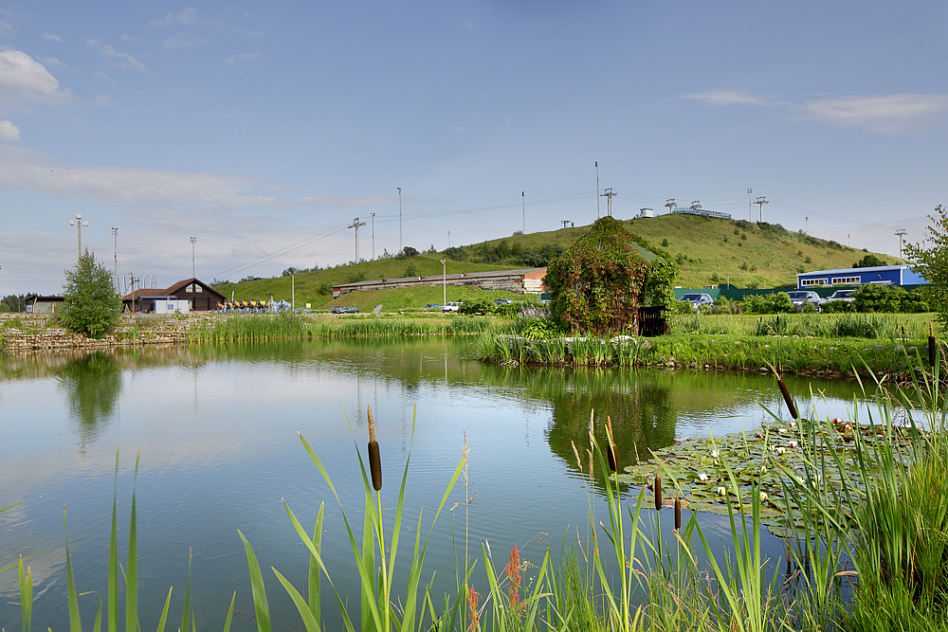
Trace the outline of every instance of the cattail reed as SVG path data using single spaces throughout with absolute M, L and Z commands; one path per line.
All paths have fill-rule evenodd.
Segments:
M 368 449 L 369 460 L 373 486 L 376 491 L 382 490 L 382 476 L 379 447 L 375 437 L 374 419 L 372 413 L 370 405 L 368 411 L 369 440 Z
M 617 447 L 614 442 L 614 438 L 611 421 L 611 418 L 607 416 L 607 430 L 608 452 L 608 463 L 611 471 L 615 472 L 618 471 L 617 462 Z
M 778 375 L 778 384 L 788 408 L 791 415 L 795 421 L 798 417 L 797 410 L 793 401 L 785 384 L 782 379 Z
M 679 531 L 681 527 L 682 519 L 682 507 L 680 498 L 676 493 L 676 498 L 674 506 L 675 531 Z
M 656 511 L 660 511 L 662 507 L 663 502 L 662 495 L 662 487 L 660 478 L 658 474 L 656 474 L 654 482 L 653 491 L 654 489 L 655 507 Z
M 928 340 L 928 344 L 929 362 L 930 366 L 935 366 L 937 362 L 937 350 L 936 341 L 934 335 L 932 322 L 930 320 L 930 334 Z

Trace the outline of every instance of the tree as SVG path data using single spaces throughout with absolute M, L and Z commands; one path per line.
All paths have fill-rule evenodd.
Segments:
M 873 254 L 867 254 L 860 260 L 852 265 L 853 268 L 876 267 L 886 266 L 888 263 Z
M 948 210 L 939 204 L 934 211 L 938 216 L 928 215 L 932 223 L 927 229 L 927 239 L 922 243 L 905 245 L 904 250 L 907 258 L 913 262 L 912 271 L 922 276 L 930 285 L 927 296 L 930 307 L 938 313 L 938 319 L 943 327 L 948 327 Z
M 87 250 L 80 257 L 74 269 L 65 271 L 66 282 L 63 287 L 65 302 L 58 315 L 61 323 L 72 331 L 85 334 L 91 337 L 98 337 L 110 331 L 118 323 L 122 309 L 122 301 L 115 289 L 111 272 L 103 264 L 96 261 L 93 254 Z

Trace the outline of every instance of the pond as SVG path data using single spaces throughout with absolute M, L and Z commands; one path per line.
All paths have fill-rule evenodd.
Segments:
M 299 616 L 268 568 L 275 567 L 305 592 L 308 556 L 287 518 L 282 499 L 311 531 L 320 503 L 326 503 L 323 543 L 327 565 L 340 592 L 358 609 L 357 580 L 339 506 L 296 434 L 307 438 L 331 475 L 350 521 L 360 533 L 364 498 L 355 447 L 365 456 L 368 405 L 373 409 L 383 468 L 382 510 L 392 513 L 407 456 L 411 453 L 405 520 L 413 532 L 423 507 L 423 539 L 466 443 L 469 452 L 468 487 L 458 483 L 430 535 L 426 581 L 436 570 L 435 593 L 441 595 L 455 587 L 455 555 L 464 556 L 466 531 L 469 554 L 482 560 L 482 545 L 488 544 L 497 569 L 504 567 L 512 545 L 523 547 L 523 558 L 538 564 L 548 544 L 556 560 L 563 542 L 587 541 L 591 511 L 604 521 L 607 514 L 601 486 L 588 484 L 576 461 L 572 443 L 585 455 L 591 413 L 600 439 L 608 416 L 614 425 L 620 461 L 630 462 L 680 438 L 749 430 L 786 412 L 772 376 L 707 372 L 509 368 L 478 363 L 465 340 L 422 339 L 399 342 L 293 342 L 4 356 L 0 368 L 0 405 L 3 442 L 0 463 L 0 507 L 21 503 L 0 515 L 0 567 L 31 555 L 35 598 L 34 629 L 67 630 L 64 507 L 77 590 L 105 593 L 112 494 L 117 488 L 120 541 L 125 546 L 133 488 L 137 498 L 141 619 L 144 630 L 154 627 L 169 587 L 174 586 L 172 617 L 180 617 L 191 552 L 191 587 L 198 626 L 222 627 L 232 593 L 237 591 L 236 609 L 249 613 L 235 621 L 233 630 L 256 630 L 246 561 L 237 529 L 252 543 L 265 573 L 273 618 L 296 629 Z M 847 417 L 847 407 L 866 400 L 855 382 L 788 378 L 787 383 L 807 414 Z M 0 573 L 0 625 L 20 627 L 16 570 Z M 702 513 L 700 520 L 712 542 L 726 536 L 726 520 Z M 324 581 L 323 614 L 329 630 L 339 626 L 334 600 Z M 762 540 L 774 560 L 783 553 L 781 541 L 765 533 Z M 80 599 L 85 622 L 93 620 L 96 596 Z M 662 529 L 671 532 L 671 512 L 662 512 Z M 407 533 L 401 546 L 410 553 L 414 533 Z M 639 489 L 625 489 L 623 495 L 634 501 Z

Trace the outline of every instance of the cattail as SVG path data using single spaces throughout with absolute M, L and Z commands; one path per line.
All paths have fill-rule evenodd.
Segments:
M 934 338 L 933 326 L 930 320 L 930 334 L 928 340 L 928 344 L 929 362 L 931 366 L 935 366 L 937 362 L 937 351 L 935 336 Z
M 674 506 L 675 522 L 675 531 L 679 531 L 681 527 L 682 519 L 682 507 L 680 498 L 676 493 L 676 498 Z
M 370 405 L 368 411 L 369 438 L 368 449 L 369 460 L 373 486 L 376 491 L 382 490 L 382 476 L 379 447 L 375 437 L 374 421 Z
M 660 511 L 663 503 L 662 498 L 662 489 L 660 477 L 656 473 L 653 490 L 654 488 L 655 505 L 656 511 Z
M 791 415 L 793 419 L 797 419 L 798 415 L 797 410 L 793 401 L 785 384 L 782 379 L 778 377 L 778 384 L 788 408 Z
M 617 462 L 617 447 L 614 441 L 614 437 L 612 429 L 611 418 L 607 416 L 607 432 L 608 448 L 607 452 L 609 469 L 614 472 L 618 471 Z

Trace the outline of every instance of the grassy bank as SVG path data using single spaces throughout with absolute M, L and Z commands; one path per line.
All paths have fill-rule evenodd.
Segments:
M 786 372 L 847 375 L 862 373 L 907 375 L 916 356 L 927 358 L 927 350 L 930 316 L 925 314 L 895 315 L 858 314 L 823 315 L 819 314 L 795 314 L 760 317 L 740 315 L 690 315 L 672 317 L 671 334 L 652 338 L 617 338 L 610 341 L 579 337 L 565 337 L 515 321 L 499 325 L 482 335 L 475 345 L 480 359 L 505 364 L 530 364 L 556 366 L 653 366 L 740 370 L 764 370 L 768 363 Z
M 380 458 L 392 446 L 376 443 L 370 412 L 367 466 L 360 452 L 351 471 L 330 473 L 310 443 L 301 437 L 302 447 L 334 495 L 333 475 L 361 477 L 365 494 L 361 506 L 330 509 L 342 514 L 355 574 L 359 579 L 359 596 L 337 594 L 332 578 L 347 571 L 326 566 L 323 556 L 323 505 L 311 530 L 285 505 L 288 527 L 296 532 L 310 573 L 296 586 L 277 569 L 261 569 L 252 543 L 239 532 L 248 565 L 257 630 L 274 629 L 267 591 L 285 590 L 295 605 L 297 618 L 288 625 L 309 631 L 324 630 L 325 595 L 348 630 L 514 630 L 732 631 L 948 630 L 948 499 L 946 423 L 948 400 L 937 368 L 932 380 L 914 381 L 894 394 L 881 397 L 865 419 L 837 420 L 775 417 L 762 431 L 764 439 L 741 447 L 710 444 L 695 473 L 663 456 L 637 470 L 652 486 L 636 485 L 629 494 L 619 490 L 624 462 L 615 463 L 610 421 L 605 423 L 605 451 L 595 439 L 597 428 L 589 427 L 590 442 L 572 448 L 592 494 L 602 490 L 608 515 L 597 516 L 591 498 L 587 533 L 557 556 L 548 548 L 528 562 L 517 548 L 495 560 L 488 546 L 470 541 L 466 530 L 455 538 L 454 588 L 446 595 L 434 595 L 424 570 L 430 535 L 454 488 L 468 479 L 467 446 L 447 480 L 441 500 L 430 521 L 409 522 L 406 500 L 412 458 L 406 459 L 395 506 L 382 508 Z M 106 585 L 98 592 L 81 592 L 74 582 L 67 535 L 65 569 L 70 629 L 81 630 L 82 609 L 94 614 L 93 630 L 106 618 L 108 630 L 116 630 L 123 613 L 125 629 L 151 629 L 155 622 L 139 622 L 136 503 L 133 493 L 127 537 L 119 538 L 114 500 Z M 725 509 L 730 530 L 725 543 L 714 541 L 689 509 L 688 498 L 704 485 Z M 765 508 L 785 523 L 786 555 L 770 561 L 762 557 L 760 532 Z M 23 630 L 30 630 L 35 597 L 29 560 L 19 560 L 0 570 L 17 573 Z M 188 583 L 182 596 L 169 590 L 156 627 L 163 631 L 173 603 L 182 630 L 195 629 Z M 233 597 L 219 619 L 225 632 L 237 616 Z M 477 511 L 466 491 L 462 511 Z M 662 531 L 661 512 L 671 513 Z M 127 563 L 118 561 L 127 546 Z M 279 613 L 282 626 L 291 614 Z M 795 459 L 783 458 L 792 449 Z

